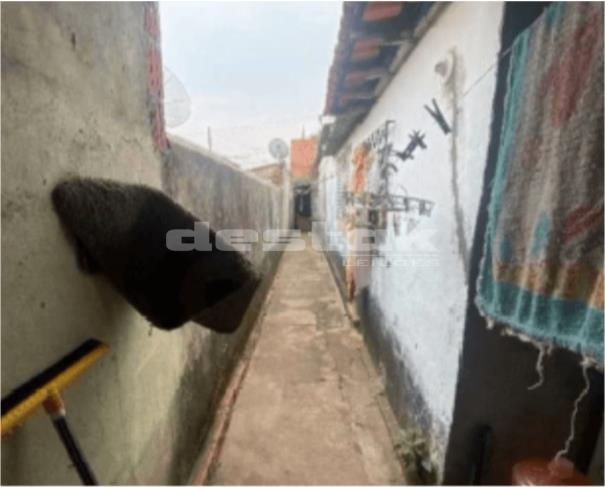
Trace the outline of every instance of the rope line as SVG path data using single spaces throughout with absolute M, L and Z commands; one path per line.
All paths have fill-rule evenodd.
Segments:
M 574 403 L 574 408 L 571 417 L 571 422 L 570 433 L 565 443 L 564 448 L 557 452 L 554 458 L 554 461 L 558 461 L 562 457 L 568 454 L 571 444 L 575 438 L 575 427 L 576 417 L 578 413 L 580 401 L 588 394 L 590 387 L 590 382 L 587 371 L 590 364 L 588 360 L 582 360 L 582 373 L 584 380 L 585 386 L 576 399 Z
M 538 375 L 538 381 L 532 385 L 527 388 L 527 390 L 532 390 L 536 389 L 541 386 L 544 382 L 544 359 L 546 352 L 546 346 L 543 344 L 535 344 L 539 351 L 538 357 L 536 363 L 536 371 Z

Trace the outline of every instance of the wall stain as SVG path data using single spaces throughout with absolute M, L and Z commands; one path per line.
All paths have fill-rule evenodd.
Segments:
M 458 140 L 459 118 L 458 95 L 457 89 L 458 85 L 457 78 L 460 74 L 459 63 L 454 49 L 450 51 L 453 64 L 452 69 L 452 74 L 445 86 L 446 95 L 449 99 L 452 107 L 452 129 L 450 149 L 450 158 L 452 167 L 451 182 L 452 191 L 454 199 L 454 218 L 456 225 L 455 231 L 458 243 L 458 251 L 462 262 L 465 279 L 465 283 L 468 284 L 469 253 L 467 240 L 464 229 L 464 215 L 458 183 L 459 179 L 458 154 Z

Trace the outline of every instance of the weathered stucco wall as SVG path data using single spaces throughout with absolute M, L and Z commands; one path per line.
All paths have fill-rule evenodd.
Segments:
M 101 483 L 186 483 L 204 437 L 214 400 L 248 334 L 279 255 L 255 251 L 252 262 L 268 276 L 254 300 L 239 332 L 220 336 L 193 323 L 171 333 L 152 328 L 102 277 L 88 277 L 77 269 L 75 256 L 51 207 L 50 191 L 59 179 L 76 175 L 109 178 L 163 189 L 202 220 L 220 224 L 259 228 L 279 226 L 284 206 L 281 192 L 220 161 L 175 143 L 174 150 L 161 155 L 162 140 L 155 131 L 152 91 L 155 73 L 149 53 L 149 5 L 138 3 L 79 4 L 75 3 L 35 4 L 2 4 L 2 396 L 48 366 L 91 336 L 109 343 L 112 353 L 66 391 L 65 398 L 72 427 Z M 9 484 L 76 484 L 78 478 L 46 415 L 39 413 L 2 444 L 2 482 Z
M 366 291 L 359 293 L 357 303 L 367 341 L 383 368 L 391 403 L 403 422 L 420 428 L 432 439 L 431 456 L 438 472 L 442 469 L 447 438 L 451 423 L 466 309 L 468 263 L 486 158 L 496 73 L 491 72 L 474 84 L 495 61 L 500 45 L 499 33 L 503 7 L 501 3 L 453 4 L 445 8 L 402 66 L 363 122 L 357 127 L 334 158 L 325 158 L 320 167 L 320 203 L 327 230 L 343 232 L 342 195 L 353 176 L 352 161 L 356 150 L 372 132 L 389 120 L 394 120 L 391 142 L 401 152 L 409 142 L 409 134 L 416 130 L 425 135 L 426 149 L 416 149 L 413 159 L 397 163 L 398 171 L 390 178 L 391 192 L 425 199 L 435 203 L 431 215 L 420 217 L 415 214 L 388 214 L 385 240 L 377 247 L 383 256 L 373 259 Z M 406 244 L 422 232 L 431 244 L 416 250 L 426 257 L 420 264 L 408 263 L 386 252 L 387 247 L 401 256 L 418 257 Z M 424 108 L 434 97 L 454 133 L 446 135 Z M 342 255 L 349 247 L 344 233 L 337 240 L 332 255 Z M 417 245 L 424 245 L 425 238 L 416 239 Z M 368 185 L 374 173 L 373 167 L 368 174 Z M 399 229 L 393 223 L 399 217 Z

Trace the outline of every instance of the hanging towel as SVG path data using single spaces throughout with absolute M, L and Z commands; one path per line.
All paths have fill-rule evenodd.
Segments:
M 603 3 L 554 3 L 533 25 L 516 39 L 511 52 L 509 78 L 496 172 L 493 180 L 484 253 L 478 284 L 477 305 L 484 315 L 534 339 L 570 349 L 603 363 L 603 144 Z

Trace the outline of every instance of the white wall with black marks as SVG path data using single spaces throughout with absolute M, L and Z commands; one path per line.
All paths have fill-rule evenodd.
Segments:
M 322 214 L 327 229 L 344 231 L 344 224 L 334 210 L 336 180 L 346 172 L 350 178 L 353 156 L 344 154 L 352 147 L 354 151 L 377 129 L 391 119 L 390 139 L 395 150 L 404 151 L 414 131 L 419 131 L 427 148 L 416 147 L 410 160 L 393 159 L 398 171 L 392 173 L 389 183 L 391 193 L 422 199 L 434 204 L 429 215 L 419 215 L 417 211 L 387 213 L 385 240 L 378 245 L 379 257 L 372 260 L 368 290 L 369 297 L 380 308 L 382 333 L 395 344 L 399 361 L 405 368 L 430 413 L 433 462 L 442 466 L 452 416 L 467 301 L 467 275 L 475 222 L 481 195 L 490 131 L 491 112 L 496 80 L 495 64 L 500 47 L 500 28 L 503 10 L 503 2 L 469 4 L 453 2 L 443 10 L 400 68 L 363 121 L 352 132 L 336 157 L 325 158 L 320 167 L 320 199 L 325 207 Z M 434 111 L 433 98 L 451 130 L 447 135 L 426 109 L 427 104 Z M 339 252 L 344 253 L 346 245 L 340 245 Z M 367 178 L 376 177 L 370 169 Z M 345 157 L 346 165 L 338 164 Z

